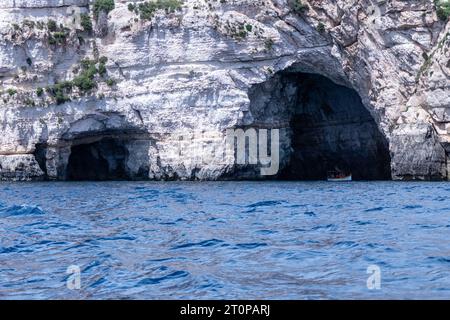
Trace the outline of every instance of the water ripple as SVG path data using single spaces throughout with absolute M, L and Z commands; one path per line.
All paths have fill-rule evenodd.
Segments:
M 146 278 L 140 281 L 139 280 L 138 286 L 147 285 L 151 285 L 158 284 L 162 282 L 177 279 L 188 277 L 189 273 L 185 271 L 176 271 L 162 277 L 150 278 Z
M 448 240 L 450 235 L 449 183 L 425 183 L 367 182 L 343 184 L 331 184 L 324 182 L 258 182 L 174 183 L 109 182 L 100 183 L 5 183 L 0 185 L 0 297 L 8 299 L 84 299 L 88 298 L 175 299 L 313 299 L 391 298 L 395 299 L 448 298 L 450 289 Z M 367 267 L 373 263 L 382 269 L 382 290 L 375 292 L 366 289 Z M 74 265 L 81 268 L 82 290 L 67 290 L 65 283 L 69 278 L 67 268 Z
M 237 249 L 243 249 L 248 250 L 257 248 L 262 247 L 266 247 L 267 245 L 267 243 L 238 243 L 240 244 L 236 244 L 234 248 Z
M 187 243 L 175 246 L 171 248 L 173 250 L 189 248 L 196 247 L 209 247 L 224 243 L 224 241 L 216 239 L 211 239 L 209 240 L 205 240 L 200 242 L 194 243 Z
M 4 208 L 0 208 L 0 217 L 17 216 L 42 215 L 46 214 L 45 213 L 41 208 L 37 206 L 19 205 L 12 205 L 14 206 Z

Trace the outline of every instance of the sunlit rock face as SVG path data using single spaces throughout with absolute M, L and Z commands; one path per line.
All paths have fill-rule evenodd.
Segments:
M 448 179 L 448 158 L 450 151 L 450 24 L 438 19 L 433 1 L 387 1 L 375 6 L 369 1 L 302 1 L 310 9 L 297 13 L 286 0 L 245 0 L 221 1 L 185 0 L 181 8 L 172 12 L 160 10 L 148 21 L 128 9 L 128 1 L 115 1 L 115 8 L 106 15 L 101 13 L 96 24 L 89 0 L 1 0 L 0 5 L 0 180 L 82 179 L 83 162 L 95 163 L 101 175 L 87 178 L 108 179 L 201 180 L 259 178 L 257 170 L 242 170 L 229 157 L 220 162 L 195 161 L 196 153 L 179 154 L 179 135 L 200 131 L 208 135 L 192 134 L 192 143 L 202 143 L 206 149 L 224 150 L 226 129 L 248 127 L 281 128 L 281 169 L 277 178 L 298 179 L 322 179 L 325 171 L 336 167 L 351 170 L 359 179 Z M 83 72 L 82 61 L 89 58 L 99 70 L 102 58 L 107 72 L 94 75 L 92 87 L 67 89 L 67 83 L 74 83 Z M 92 33 L 84 32 L 77 17 L 78 13 L 89 14 L 94 21 Z M 56 21 L 56 32 L 48 29 L 48 20 Z M 65 85 L 56 91 L 55 84 Z

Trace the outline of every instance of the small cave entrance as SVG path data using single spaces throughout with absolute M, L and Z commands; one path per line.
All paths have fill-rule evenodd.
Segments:
M 126 161 L 128 157 L 128 151 L 124 141 L 118 139 L 108 138 L 104 138 L 99 141 L 89 143 L 72 145 L 66 171 L 66 179 L 69 181 L 96 181 L 119 180 L 131 180 L 126 167 Z
M 264 83 L 253 88 L 250 93 L 252 114 L 256 123 L 266 126 L 279 124 L 287 129 L 289 133 L 289 141 L 284 144 L 286 149 L 281 152 L 286 155 L 285 164 L 278 178 L 286 180 L 326 180 L 330 171 L 335 171 L 352 174 L 354 180 L 391 180 L 391 161 L 388 143 L 371 114 L 364 106 L 358 93 L 354 90 L 338 84 L 323 76 L 319 75 L 288 70 L 277 74 L 271 79 Z
M 42 143 L 39 143 L 35 145 L 35 150 L 34 154 L 35 158 L 38 163 L 39 167 L 40 167 L 44 174 L 44 179 L 47 178 L 47 161 L 46 157 L 47 151 L 47 145 Z

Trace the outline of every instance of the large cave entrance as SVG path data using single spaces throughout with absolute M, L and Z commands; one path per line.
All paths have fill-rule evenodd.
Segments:
M 66 178 L 70 181 L 93 181 L 116 180 L 130 180 L 126 166 L 126 161 L 128 156 L 128 152 L 124 142 L 118 139 L 109 138 L 105 138 L 92 143 L 80 144 L 72 146 L 67 168 Z
M 249 94 L 252 102 L 251 110 L 255 123 L 265 126 L 277 125 L 286 127 L 289 132 L 289 142 L 284 145 L 288 148 L 283 153 L 288 155 L 279 178 L 290 180 L 325 180 L 330 171 L 335 171 L 351 173 L 355 180 L 387 180 L 391 178 L 390 155 L 388 143 L 384 136 L 380 131 L 373 117 L 364 106 L 358 93 L 354 90 L 337 84 L 322 75 L 288 71 L 277 74 L 269 81 L 253 88 Z

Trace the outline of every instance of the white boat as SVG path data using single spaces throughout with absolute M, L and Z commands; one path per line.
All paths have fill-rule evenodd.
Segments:
M 328 172 L 328 176 L 327 180 L 330 182 L 341 182 L 352 181 L 352 174 L 347 174 L 340 172 Z

